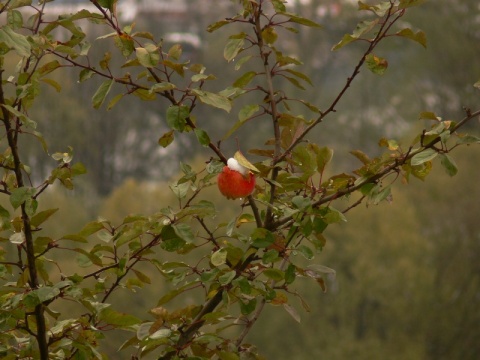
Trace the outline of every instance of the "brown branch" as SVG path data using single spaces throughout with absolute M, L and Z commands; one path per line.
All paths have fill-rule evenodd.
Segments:
M 397 159 L 390 165 L 384 168 L 382 171 L 367 178 L 363 181 L 355 185 L 341 189 L 331 195 L 325 196 L 314 202 L 311 206 L 317 207 L 350 194 L 358 190 L 366 184 L 373 183 L 377 181 L 392 172 L 396 172 L 399 168 L 410 160 L 414 156 L 426 150 L 427 149 L 434 148 L 434 145 L 441 141 L 440 135 L 416 151 L 409 151 L 402 157 Z M 480 110 L 474 111 L 476 112 L 467 111 L 467 115 L 450 130 L 451 134 L 455 132 L 467 123 L 467 122 L 480 115 Z M 274 228 L 276 228 L 292 220 L 292 216 L 287 216 L 281 219 L 280 219 L 273 224 Z
M 301 133 L 292 142 L 286 150 L 278 157 L 274 159 L 274 164 L 277 164 L 285 159 L 288 155 L 305 137 L 308 133 L 324 120 L 326 116 L 333 112 L 336 112 L 336 107 L 340 100 L 342 99 L 354 80 L 360 72 L 361 68 L 365 62 L 366 58 L 375 48 L 384 37 L 386 37 L 388 31 L 391 27 L 403 14 L 402 12 L 388 24 L 388 20 L 392 15 L 391 11 L 394 5 L 393 1 L 389 10 L 383 23 L 374 39 L 370 41 L 370 44 L 355 67 L 351 75 L 347 79 L 345 84 L 331 104 L 328 109 L 321 113 L 318 118 L 314 121 Z
M 39 288 L 39 279 L 37 271 L 33 238 L 29 215 L 28 215 L 25 202 L 21 204 L 21 212 L 23 224 L 23 230 L 25 238 L 26 252 L 29 275 L 28 282 L 32 290 Z M 6 108 L 2 106 L 2 120 L 4 124 L 8 143 L 12 154 L 14 165 L 14 171 L 18 188 L 24 187 L 24 183 L 22 171 L 22 166 L 17 145 L 17 136 L 19 129 L 19 120 L 17 119 L 17 126 L 14 130 L 11 123 L 12 119 Z M 37 329 L 35 336 L 37 340 L 41 360 L 48 360 L 48 348 L 46 322 L 44 315 L 44 304 L 42 303 L 35 306 L 34 311 Z M 4 70 L 0 68 L 0 105 L 4 105 L 5 101 L 2 76 Z
M 275 100 L 275 95 L 272 76 L 272 69 L 270 69 L 268 60 L 272 50 L 265 51 L 265 47 L 262 35 L 261 20 L 261 16 L 263 12 L 260 4 L 254 13 L 254 17 L 252 20 L 257 41 L 256 43 L 258 47 L 260 57 L 263 61 L 264 73 L 267 85 L 267 90 L 268 102 L 270 106 L 270 111 L 272 122 L 275 142 L 274 155 L 272 162 L 273 169 L 270 179 L 273 181 L 269 182 L 270 188 L 270 195 L 269 204 L 273 205 L 276 195 L 276 185 L 275 183 L 279 173 L 279 168 L 275 166 L 277 160 L 281 155 L 281 133 L 278 118 L 277 104 Z M 264 228 L 269 229 L 273 220 L 272 206 L 268 206 L 266 211 Z
M 241 345 L 244 339 L 250 331 L 253 326 L 259 318 L 262 312 L 267 301 L 265 297 L 262 297 L 262 299 L 251 319 L 247 323 L 243 330 L 237 339 L 235 343 L 238 349 Z M 279 269 L 283 271 L 285 267 L 288 262 L 288 258 L 284 257 L 279 267 Z M 272 279 L 269 284 L 270 288 L 274 288 L 274 287 L 278 281 Z

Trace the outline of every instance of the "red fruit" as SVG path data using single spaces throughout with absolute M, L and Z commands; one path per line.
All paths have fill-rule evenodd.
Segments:
M 223 170 L 218 176 L 217 184 L 221 193 L 228 199 L 232 199 L 243 198 L 251 194 L 255 187 L 255 177 L 253 173 L 248 171 L 243 175 L 238 171 L 230 169 L 228 166 L 224 166 Z

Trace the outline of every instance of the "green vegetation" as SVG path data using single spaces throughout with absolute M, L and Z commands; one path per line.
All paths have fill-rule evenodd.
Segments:
M 293 1 L 268 0 L 219 2 L 218 8 L 205 1 L 185 1 L 190 26 L 205 29 L 198 37 L 181 32 L 170 19 L 150 32 L 149 27 L 159 24 L 151 13 L 143 22 L 126 21 L 116 0 L 90 0 L 71 13 L 53 14 L 54 1 L 13 0 L 0 2 L 0 154 L 2 177 L 0 185 L 0 357 L 7 359 L 95 359 L 118 358 L 180 359 L 376 359 L 476 359 L 480 353 L 478 243 L 479 179 L 478 124 L 478 62 L 461 62 L 460 56 L 477 59 L 478 48 L 470 44 L 480 33 L 474 0 L 453 7 L 449 1 L 397 0 L 379 2 Z M 256 174 L 256 190 L 244 199 L 226 200 L 216 187 L 216 178 L 235 151 L 238 162 Z M 439 21 L 428 23 L 433 13 Z

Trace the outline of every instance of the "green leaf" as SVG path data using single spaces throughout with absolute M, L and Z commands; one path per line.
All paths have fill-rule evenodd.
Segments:
M 139 237 L 143 232 L 143 230 L 139 227 L 134 227 L 130 229 L 121 233 L 121 234 L 115 241 L 116 246 L 119 247 Z
M 313 86 L 313 84 L 311 80 L 308 76 L 301 72 L 293 70 L 294 69 L 286 69 L 285 71 L 303 80 L 309 84 L 309 85 Z
M 363 35 L 367 33 L 374 28 L 377 24 L 379 20 L 375 19 L 376 20 L 368 21 L 362 21 L 357 24 L 356 28 L 353 32 L 352 34 L 345 34 L 340 42 L 333 46 L 332 50 L 337 50 L 346 45 L 352 42 L 357 40 Z
M 169 186 L 172 191 L 178 199 L 184 199 L 190 187 L 190 184 L 187 182 L 176 182 L 174 183 L 173 183 Z
M 292 203 L 295 207 L 296 208 L 300 210 L 303 210 L 309 207 L 312 203 L 312 202 L 310 198 L 299 195 L 292 197 Z
M 238 71 L 242 66 L 244 64 L 249 61 L 252 57 L 251 55 L 248 55 L 241 58 L 237 61 L 236 60 L 235 69 L 236 70 Z
M 258 228 L 256 229 L 255 229 L 251 236 L 252 242 L 252 246 L 253 246 L 257 248 L 264 248 L 269 246 L 273 244 L 275 240 L 274 236 L 271 232 L 266 229 L 262 228 Z
M 381 187 L 383 186 L 377 185 L 371 192 L 369 196 L 371 200 L 374 205 L 378 205 L 381 201 L 390 199 L 391 197 L 391 186 Z
M 169 235 L 171 235 L 169 230 L 173 231 L 173 229 L 168 230 L 164 227 L 162 230 L 162 234 L 163 240 L 160 246 L 162 249 L 168 252 L 173 252 L 178 251 L 183 248 L 186 244 L 184 240 L 175 235 L 172 237 L 166 237 L 166 232 Z
M 203 218 L 208 216 L 212 216 L 212 217 L 216 215 L 215 205 L 211 202 L 206 200 L 202 200 L 197 203 L 198 204 L 193 204 L 186 208 L 180 213 L 185 214 L 193 214 L 200 218 Z
M 274 249 L 273 249 L 266 251 L 262 258 L 262 262 L 265 264 L 268 264 L 276 262 L 279 258 L 280 259 L 278 251 Z
M 248 295 L 251 294 L 252 290 L 252 287 L 249 280 L 242 276 L 241 276 L 236 279 L 233 282 L 234 285 L 239 287 L 239 288 L 243 295 L 244 294 Z
M 190 114 L 189 113 L 189 108 L 183 105 L 179 106 L 174 104 L 167 109 L 167 118 L 166 118 L 168 126 L 173 129 L 182 132 L 184 131 L 186 124 L 186 120 Z
M 398 7 L 400 9 L 404 9 L 410 7 L 421 5 L 421 4 L 426 2 L 428 0 L 400 0 L 400 3 Z
M 10 214 L 8 210 L 6 209 L 1 205 L 0 206 L 0 217 L 4 219 L 8 219 L 10 218 Z
M 60 209 L 56 208 L 53 208 L 55 209 L 50 209 L 42 211 L 38 213 L 34 216 L 31 219 L 31 224 L 33 227 L 37 227 L 44 222 L 56 212 Z
M 89 79 L 94 75 L 95 75 L 95 72 L 89 69 L 84 69 L 80 71 L 79 78 L 79 82 L 83 82 Z
M 345 34 L 342 39 L 342 40 L 333 46 L 331 50 L 333 51 L 337 50 L 354 41 L 358 39 L 349 34 Z
M 231 100 L 224 96 L 215 93 L 204 91 L 197 89 L 192 89 L 191 91 L 202 103 L 230 112 L 232 105 Z
M 296 87 L 302 90 L 306 90 L 305 89 L 301 83 L 295 78 L 287 76 L 285 76 L 285 80 L 286 79 L 292 84 Z
M 103 229 L 104 229 L 104 224 L 101 222 L 97 221 L 94 221 L 87 223 L 78 234 L 78 235 L 82 237 L 86 237 L 91 235 Z
M 46 78 L 42 78 L 39 80 L 51 86 L 58 92 L 62 91 L 61 90 L 61 85 L 59 83 L 52 79 Z
M 256 72 L 254 71 L 248 71 L 238 78 L 232 85 L 232 86 L 240 88 L 243 88 L 251 82 L 256 75 Z
M 395 34 L 399 36 L 405 37 L 414 41 L 418 43 L 424 47 L 425 49 L 427 46 L 427 41 L 426 34 L 422 31 L 418 31 L 415 33 L 409 28 L 405 28 Z
M 115 45 L 119 48 L 123 56 L 126 57 L 130 56 L 133 52 L 135 50 L 134 43 L 133 39 L 128 35 L 124 33 L 120 34 L 122 35 L 117 35 L 114 37 L 114 41 Z
M 50 300 L 54 298 L 59 295 L 60 291 L 58 288 L 48 286 L 44 286 L 30 292 L 25 295 L 23 302 L 27 307 L 33 307 Z
M 212 24 L 208 25 L 207 30 L 209 32 L 213 32 L 218 29 L 232 22 L 230 21 L 232 20 L 222 20 L 217 22 L 216 22 Z
M 151 280 L 149 276 L 148 276 L 142 272 L 138 270 L 132 268 L 131 270 L 135 273 L 136 277 L 143 283 L 147 284 L 151 284 Z
M 314 254 L 313 252 L 308 246 L 304 245 L 301 245 L 297 247 L 296 250 L 308 260 L 312 260 L 314 258 Z
M 353 155 L 364 164 L 367 165 L 371 163 L 372 161 L 365 153 L 360 150 L 351 150 L 350 153 L 351 154 Z
M 381 3 L 376 5 L 372 5 L 366 4 L 361 1 L 358 1 L 358 9 L 361 10 L 366 10 L 374 12 L 374 13 L 380 17 L 385 16 L 383 15 L 387 12 L 391 5 L 388 1 L 385 1 Z
M 245 300 L 240 300 L 239 302 L 241 313 L 245 316 L 250 314 L 255 310 L 257 303 L 257 302 L 256 298 L 254 298 L 245 302 L 243 301 Z M 234 360 L 234 358 L 227 358 L 225 357 L 226 360 Z
M 168 51 L 168 57 L 169 57 L 175 60 L 179 60 L 181 56 L 182 52 L 182 46 L 179 44 L 174 44 Z
M 286 284 L 290 284 L 293 283 L 296 278 L 296 269 L 295 265 L 291 264 L 289 264 L 285 272 L 285 279 L 284 279 Z
M 195 128 L 194 131 L 197 138 L 197 139 L 202 146 L 207 147 L 208 147 L 210 143 L 210 139 L 206 131 L 203 130 L 198 128 Z
M 119 101 L 123 98 L 124 94 L 120 93 L 122 94 L 117 94 L 108 104 L 106 110 L 108 111 L 112 109 L 118 102 Z
M 152 44 L 148 44 L 144 46 L 146 47 L 139 47 L 135 49 L 136 52 L 136 56 L 141 65 L 145 67 L 150 68 L 157 66 L 160 60 L 160 56 L 158 47 L 156 45 Z
M 374 73 L 378 75 L 383 75 L 388 67 L 388 61 L 385 59 L 372 54 L 368 54 L 365 59 L 366 64 L 368 69 Z
M 7 104 L 2 104 L 0 105 L 8 111 L 8 112 L 12 114 L 18 118 L 28 127 L 34 129 L 36 128 L 36 123 L 27 116 L 21 112 L 11 106 Z
M 221 285 L 226 285 L 232 282 L 236 275 L 236 271 L 235 270 L 231 270 L 220 276 L 219 276 L 218 280 Z
M 227 258 L 231 265 L 235 266 L 241 261 L 244 256 L 244 251 L 240 248 L 231 245 L 227 247 Z
M 92 98 L 93 107 L 96 109 L 100 108 L 111 89 L 113 85 L 114 81 L 113 79 L 109 79 L 109 80 L 104 81 L 100 86 L 95 93 Z
M 98 0 L 98 4 L 102 7 L 107 9 L 112 12 L 114 11 L 114 7 L 117 2 L 117 0 Z
M 330 206 L 326 208 L 326 212 L 323 216 L 323 220 L 328 224 L 336 223 L 341 222 L 346 222 L 347 220 L 344 214 L 338 210 Z
M 182 239 L 187 243 L 191 243 L 195 240 L 195 236 L 192 231 L 191 226 L 185 223 L 180 223 L 178 224 L 173 224 L 172 226 L 174 230 L 178 237 Z
M 419 120 L 430 120 L 441 121 L 441 118 L 437 116 L 436 115 L 435 113 L 426 111 L 425 112 L 421 112 L 419 115 Z
M 51 72 L 60 67 L 61 67 L 61 64 L 57 61 L 59 60 L 53 60 L 41 66 L 38 71 L 42 75 L 46 75 Z
M 439 154 L 441 159 L 441 163 L 449 176 L 454 176 L 457 174 L 458 170 L 457 166 L 454 160 L 447 154 Z
M 319 173 L 323 173 L 326 167 L 333 157 L 333 150 L 327 147 L 321 147 L 321 148 L 316 145 L 311 144 L 313 145 L 311 147 L 316 155 L 317 170 Z
M 177 63 L 173 62 L 169 60 L 164 60 L 163 63 L 166 66 L 170 68 L 176 72 L 178 74 L 183 77 L 184 75 L 185 68 L 185 64 Z
M 305 26 L 310 27 L 322 28 L 323 26 L 313 21 L 303 17 L 285 12 L 278 12 L 284 15 L 289 17 L 289 22 L 300 24 Z
M 224 49 L 224 58 L 229 62 L 234 59 L 237 55 L 243 48 L 244 43 L 244 39 L 247 35 L 243 33 L 240 34 L 230 38 L 227 42 L 227 43 Z
M 201 73 L 200 73 L 193 75 L 191 78 L 192 82 L 196 82 L 208 80 L 214 80 L 217 78 L 213 75 L 208 75 Z
M 13 190 L 10 195 L 10 202 L 14 209 L 16 209 L 21 205 L 27 201 L 27 200 L 33 198 L 31 197 L 35 195 L 35 190 L 34 188 L 26 187 L 21 187 Z
M 224 248 L 220 248 L 220 249 L 213 253 L 210 260 L 213 266 L 217 267 L 226 263 L 227 255 L 227 250 Z
M 174 140 L 174 130 L 172 130 L 164 134 L 160 137 L 158 141 L 159 145 L 165 148 L 171 144 Z
M 81 267 L 88 267 L 94 264 L 98 266 L 103 266 L 102 259 L 101 261 L 100 257 L 93 253 L 86 251 L 80 248 L 76 248 L 72 250 L 80 254 L 76 257 L 77 264 Z
M 475 136 L 466 134 L 468 135 L 465 135 L 459 136 L 459 138 L 457 142 L 457 144 L 472 144 L 476 143 L 479 144 L 480 142 L 480 137 Z
M 21 12 L 16 10 L 11 10 L 7 12 L 7 21 L 8 25 L 12 27 L 14 30 L 22 28 L 23 24 L 23 17 Z
M 355 29 L 352 34 L 352 36 L 356 39 L 360 38 L 363 35 L 367 33 L 371 30 L 376 26 L 378 22 L 378 18 L 374 20 L 370 21 L 362 21 L 358 23 Z
M 228 139 L 231 135 L 248 121 L 259 109 L 259 105 L 258 104 L 250 105 L 252 104 L 248 104 L 244 106 L 243 106 L 241 110 L 239 112 L 239 121 L 236 122 L 233 126 L 226 134 L 222 139 L 223 140 L 224 140 Z
M 436 150 L 429 148 L 415 155 L 411 158 L 411 165 L 413 166 L 417 166 L 429 161 L 435 158 L 438 154 Z
M 19 56 L 26 57 L 30 56 L 31 52 L 31 46 L 27 39 L 27 37 L 18 33 L 16 33 L 13 29 L 8 26 L 3 26 L 0 30 L 0 43 L 4 42 L 6 46 L 15 50 Z
M 285 275 L 286 274 L 282 271 L 278 269 L 274 268 L 266 268 L 262 273 L 267 277 L 272 280 L 276 281 L 280 281 L 284 279 Z
M 128 327 L 142 323 L 141 320 L 134 316 L 126 313 L 117 312 L 110 307 L 107 307 L 100 312 L 99 319 L 102 321 L 110 325 L 117 327 Z
M 160 82 L 162 83 L 157 83 L 152 86 L 149 90 L 149 92 L 161 93 L 165 91 L 171 90 L 176 88 L 177 87 L 173 84 L 168 82 Z

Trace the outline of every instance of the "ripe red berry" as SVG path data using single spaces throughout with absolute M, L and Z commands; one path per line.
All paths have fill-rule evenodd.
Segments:
M 252 193 L 255 187 L 255 178 L 254 174 L 242 166 L 234 159 L 230 158 L 228 161 L 228 166 L 224 166 L 222 172 L 218 176 L 217 182 L 220 192 L 229 199 L 234 199 L 246 197 Z

